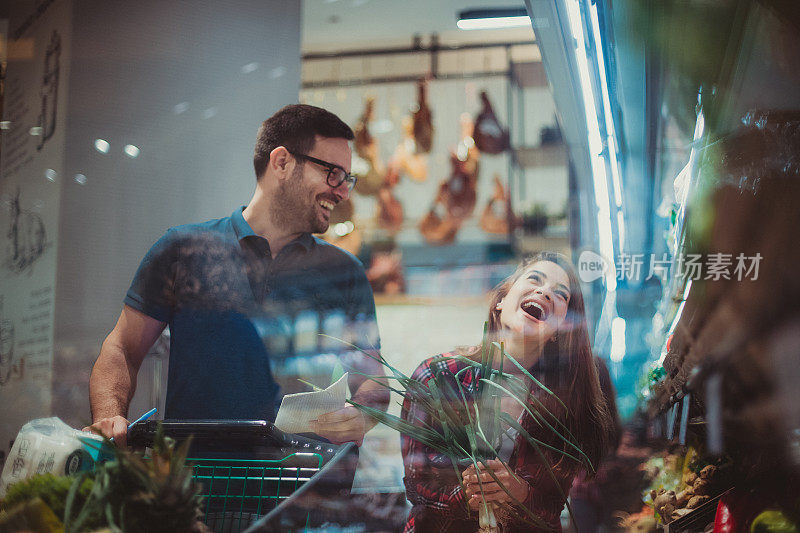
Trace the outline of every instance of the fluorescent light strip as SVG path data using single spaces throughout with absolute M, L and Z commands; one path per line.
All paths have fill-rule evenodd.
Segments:
M 704 134 L 704 115 L 702 109 L 698 114 L 694 133 L 692 147 L 690 151 L 689 161 L 681 172 L 687 172 L 688 174 L 683 185 L 682 197 L 680 200 L 679 217 L 682 221 L 685 211 L 691 182 L 691 178 L 694 171 L 697 154 L 695 147 Z
M 623 197 L 622 195 L 620 174 L 619 167 L 616 141 L 614 136 L 608 135 L 608 148 L 610 160 L 610 165 L 612 177 L 612 181 L 615 195 L 615 203 L 618 208 L 622 207 L 622 201 Z
M 600 252 L 612 267 L 605 274 L 606 287 L 608 291 L 616 291 L 616 268 L 614 260 L 614 253 L 607 174 L 605 164 L 605 159 L 602 154 L 602 141 L 599 128 L 598 116 L 594 101 L 587 57 L 585 51 L 585 41 L 578 2 L 574 0 L 566 0 L 567 13 L 576 46 L 575 54 L 581 86 L 588 132 L 589 151 L 594 183 L 595 201 L 597 208 L 598 233 Z
M 700 140 L 704 133 L 704 115 L 701 109 L 698 116 L 695 129 L 693 139 L 695 142 Z
M 457 21 L 457 25 L 459 29 L 464 30 L 499 29 L 506 28 L 532 26 L 531 20 L 529 16 L 513 16 L 511 17 L 493 17 L 485 18 L 463 19 Z
M 683 301 L 687 301 L 692 286 L 693 280 L 689 279 L 686 284 L 682 297 Z
M 622 196 L 620 175 L 617 157 L 617 146 L 614 125 L 606 76 L 603 49 L 596 4 L 589 4 L 590 16 L 598 65 L 598 69 L 606 129 L 607 139 L 607 146 L 609 153 L 612 178 L 615 196 L 615 200 L 617 207 L 621 207 L 622 203 Z
M 665 337 L 668 338 L 673 334 L 682 315 L 683 310 L 685 306 L 692 284 L 693 279 L 689 279 L 684 289 L 682 300 L 679 306 L 675 316 Z
M 599 211 L 597 216 L 598 218 L 599 242 L 601 253 L 610 265 L 605 274 L 605 279 L 607 290 L 611 292 L 615 291 L 617 287 L 616 278 L 616 267 L 613 252 L 613 243 L 612 236 L 611 219 L 607 212 Z
M 686 283 L 682 296 L 682 299 L 676 312 L 676 314 L 665 336 L 664 345 L 657 363 L 659 365 L 663 364 L 664 361 L 668 352 L 666 348 L 666 343 L 673 334 L 681 317 L 692 286 L 693 280 L 689 279 Z
M 620 362 L 624 358 L 626 351 L 626 341 L 625 337 L 626 331 L 626 321 L 618 316 L 612 320 L 611 329 L 611 340 L 610 359 L 614 362 Z

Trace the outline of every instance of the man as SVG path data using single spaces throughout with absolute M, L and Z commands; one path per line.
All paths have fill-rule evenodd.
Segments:
M 168 323 L 171 343 L 165 419 L 274 419 L 279 392 L 271 370 L 275 362 L 289 362 L 319 352 L 322 346 L 318 332 L 329 333 L 377 355 L 378 343 L 373 296 L 360 262 L 351 255 L 311 235 L 327 231 L 332 209 L 348 196 L 356 180 L 350 175 L 352 130 L 332 113 L 309 105 L 288 105 L 264 122 L 259 131 L 253 160 L 258 183 L 250 203 L 226 218 L 172 228 L 146 254 L 127 293 L 119 320 L 104 342 L 90 378 L 90 397 L 94 431 L 102 432 L 123 446 L 126 442 L 128 406 L 133 395 L 140 363 Z M 375 422 L 350 405 L 317 418 L 315 433 L 334 442 L 360 441 Z M 355 401 L 386 409 L 389 393 L 378 384 L 351 371 L 349 383 Z M 342 357 L 345 365 L 365 374 L 383 374 L 380 365 L 363 353 L 352 351 Z

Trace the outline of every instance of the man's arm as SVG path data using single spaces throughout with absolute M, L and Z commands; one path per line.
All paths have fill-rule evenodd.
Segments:
M 93 368 L 90 379 L 90 400 L 93 423 L 89 429 L 113 438 L 118 445 L 125 446 L 127 439 L 127 418 L 129 404 L 135 391 L 137 375 L 142 362 L 151 347 L 163 330 L 166 324 L 125 305 L 115 327 L 105 340 Z
M 362 347 L 342 356 L 341 362 L 345 369 L 350 371 L 348 384 L 352 393 L 352 400 L 357 403 L 385 411 L 389 405 L 390 394 L 387 388 L 388 380 L 380 378 L 381 384 L 371 380 L 366 376 L 385 376 L 379 353 L 380 342 L 378 334 L 375 305 L 372 291 L 363 268 L 359 262 L 358 268 L 352 269 L 351 290 L 346 311 L 349 317 L 368 317 L 364 323 L 357 320 L 352 324 L 352 344 Z M 352 441 L 360 445 L 366 432 L 378 423 L 376 419 L 366 416 L 359 408 L 349 405 L 342 409 L 321 415 L 314 426 L 315 433 L 335 443 L 340 443 Z
M 359 445 L 363 442 L 364 434 L 377 424 L 377 420 L 364 414 L 361 410 L 351 405 L 337 411 L 321 415 L 314 424 L 315 433 L 335 443 L 340 443 L 353 441 Z M 352 396 L 352 401 L 385 411 L 389 405 L 390 394 L 386 386 L 389 380 L 379 379 L 380 383 L 369 379 L 365 376 L 352 372 L 349 376 L 350 389 L 355 391 Z M 348 360 L 343 362 L 345 367 L 367 375 L 376 376 L 385 376 L 383 367 L 378 360 L 378 351 L 370 351 L 368 356 L 360 352 L 353 352 Z

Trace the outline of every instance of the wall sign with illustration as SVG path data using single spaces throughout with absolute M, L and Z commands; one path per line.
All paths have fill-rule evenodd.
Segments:
M 9 22 L 8 60 L 3 103 L 2 160 L 0 164 L 0 291 L 0 403 L 3 407 L 3 415 L 0 419 L 0 452 L 8 453 L 10 440 L 14 438 L 22 425 L 32 419 L 49 415 L 51 404 L 56 268 L 57 254 L 56 243 L 66 139 L 64 132 L 68 71 L 68 36 L 71 24 L 72 1 L 56 0 L 29 4 L 12 12 Z

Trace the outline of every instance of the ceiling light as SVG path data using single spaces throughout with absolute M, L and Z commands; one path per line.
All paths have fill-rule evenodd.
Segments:
M 247 74 L 253 72 L 259 68 L 259 63 L 257 62 L 252 62 L 242 66 L 240 70 L 243 74 Z
M 94 146 L 97 151 L 104 154 L 108 153 L 110 148 L 110 144 L 106 140 L 97 138 L 94 142 Z
M 464 30 L 487 29 L 494 29 L 516 27 L 531 27 L 531 20 L 523 6 L 518 8 L 477 9 L 462 11 L 459 15 L 459 19 L 457 23 L 458 28 Z
M 135 158 L 139 155 L 140 151 L 140 149 L 134 145 L 129 144 L 125 146 L 123 150 L 126 155 L 131 158 Z

